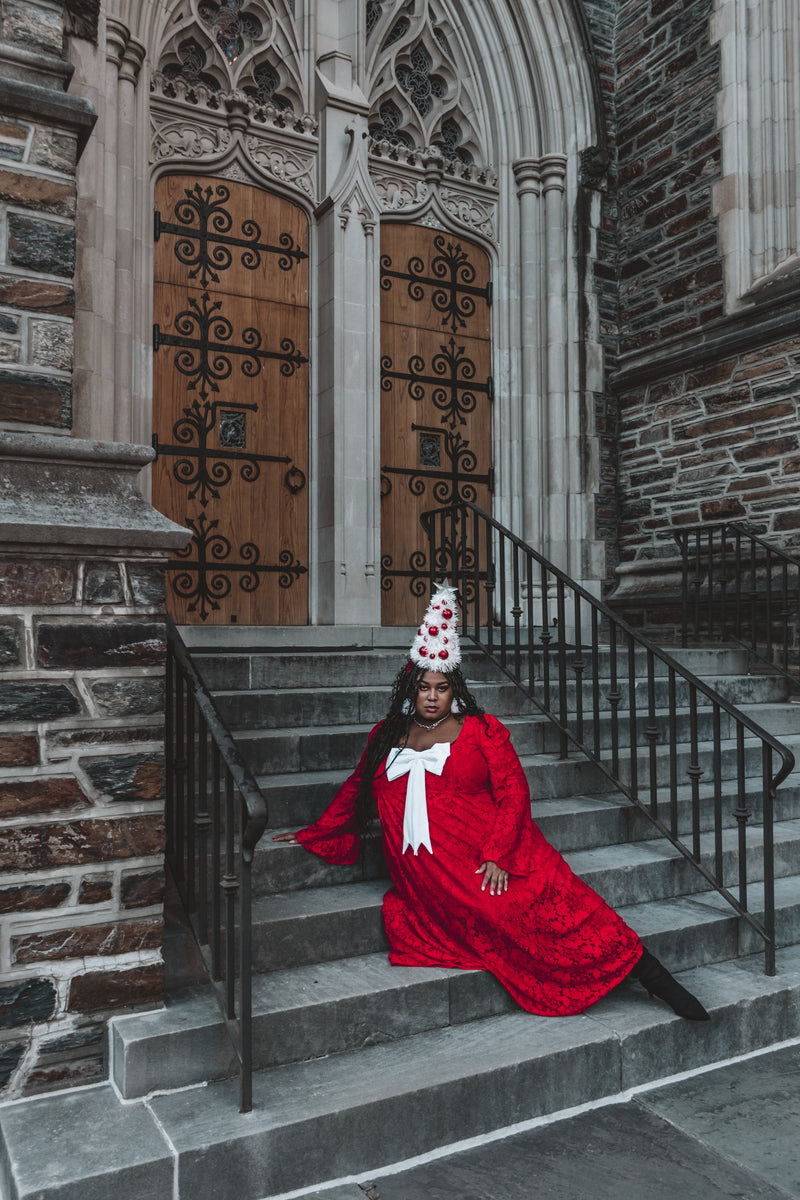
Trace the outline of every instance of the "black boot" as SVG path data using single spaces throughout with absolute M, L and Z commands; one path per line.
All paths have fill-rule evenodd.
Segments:
M 645 949 L 642 956 L 629 973 L 630 977 L 641 982 L 651 996 L 656 996 L 666 1002 L 676 1014 L 685 1019 L 697 1021 L 710 1020 L 709 1015 L 697 999 L 681 986 L 658 960 Z

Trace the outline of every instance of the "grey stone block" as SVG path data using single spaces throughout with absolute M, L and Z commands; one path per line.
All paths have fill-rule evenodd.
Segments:
M 7 721 L 36 720 L 52 720 L 74 715 L 81 712 L 81 703 L 65 684 L 30 682 L 9 682 L 0 684 L 0 719 Z
M 162 607 L 166 598 L 166 590 L 165 573 L 163 567 L 129 562 L 127 566 L 128 578 L 135 605 L 145 607 Z
M 172 1195 L 173 1162 L 170 1150 L 151 1114 L 141 1105 L 122 1107 L 108 1084 L 37 1099 L 4 1109 L 0 1118 L 1 1156 L 6 1175 L 4 1184 L 13 1200 L 109 1200 L 109 1196 L 139 1200 L 161 1200 Z
M 5 1088 L 21 1061 L 28 1048 L 28 1041 L 12 1041 L 0 1043 L 0 1088 Z M 0 1167 L 2 1167 L 2 1143 L 0 1139 Z M 3 1129 L 0 1125 L 0 1135 Z
M 388 948 L 381 912 L 382 899 L 387 887 L 385 880 L 293 892 L 256 899 L 253 905 L 253 962 L 256 970 L 267 971 L 372 953 Z
M 49 1020 L 54 1015 L 56 1004 L 56 990 L 53 981 L 45 979 L 24 979 L 0 987 L 0 1029 L 11 1029 Z
M 93 562 L 86 565 L 84 580 L 84 598 L 87 603 L 94 604 L 111 604 L 121 603 L 124 597 L 122 583 L 117 565 L 110 562 Z
M 42 271 L 68 278 L 73 276 L 75 261 L 75 229 L 68 225 L 57 225 L 52 222 L 11 213 L 8 224 L 8 261 L 14 265 L 36 271 Z
M 162 714 L 164 709 L 165 685 L 163 679 L 152 677 L 137 679 L 123 679 L 111 681 L 98 681 L 91 685 L 92 693 L 100 713 L 109 716 L 143 715 Z
M 649 1092 L 638 1099 L 642 1106 L 699 1141 L 782 1190 L 781 1194 L 800 1195 L 800 1161 L 797 1154 L 797 1132 L 800 1127 L 800 1048 L 795 1046 L 687 1080 L 675 1085 Z
M 695 1136 L 635 1104 L 618 1104 L 445 1157 L 393 1175 L 375 1174 L 375 1190 L 382 1200 L 516 1200 L 534 1195 L 544 1200 L 635 1200 L 673 1200 L 678 1195 L 690 1200 L 728 1200 L 736 1195 L 751 1200 L 779 1200 L 786 1195 L 699 1141 Z
M 615 1039 L 581 1016 L 555 1021 L 515 1013 L 414 1038 L 264 1073 L 255 1080 L 253 1116 L 245 1123 L 236 1119 L 234 1089 L 228 1082 L 208 1087 L 202 1112 L 186 1092 L 153 1099 L 153 1108 L 179 1155 L 179 1186 L 198 1200 L 214 1195 L 216 1200 L 251 1200 L 320 1181 L 357 1173 L 464 1138 L 566 1106 L 577 1090 L 591 1100 L 617 1087 L 618 1059 Z

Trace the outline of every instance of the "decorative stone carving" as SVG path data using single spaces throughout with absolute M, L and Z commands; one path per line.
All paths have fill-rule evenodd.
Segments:
M 455 221 L 490 238 L 494 239 L 496 235 L 495 227 L 496 201 L 482 201 L 472 194 L 452 188 L 442 187 L 439 191 L 439 198 L 442 205 Z
M 284 184 L 296 187 L 312 200 L 314 196 L 314 155 L 310 153 L 303 153 L 277 141 L 272 142 L 251 135 L 245 140 L 249 157 L 260 170 L 265 171 Z
M 429 195 L 429 187 L 424 180 L 386 171 L 376 171 L 372 177 L 384 212 L 397 212 L 423 204 Z
M 151 162 L 161 163 L 171 160 L 187 162 L 208 161 L 226 177 L 252 181 L 260 175 L 266 175 L 313 201 L 315 196 L 314 170 L 317 145 L 315 135 L 318 121 L 308 112 L 299 118 L 271 104 L 260 105 L 242 88 L 219 91 L 178 77 L 171 79 L 161 73 L 155 73 L 151 87 Z M 218 160 L 232 150 L 238 141 L 240 145 L 239 166 L 232 163 L 217 167 Z M 254 168 L 250 171 L 241 163 L 248 159 Z
M 420 153 L 372 142 L 371 176 L 384 213 L 402 213 L 418 223 L 444 229 L 456 225 L 496 242 L 497 179 L 493 172 L 468 166 L 458 170 L 434 148 Z
M 175 157 L 192 159 L 213 158 L 224 152 L 231 142 L 232 134 L 228 127 L 211 125 L 195 120 L 194 122 L 184 119 L 163 122 L 156 113 L 151 119 L 152 133 L 152 160 L 156 162 Z
M 193 88 L 199 84 L 213 91 L 225 92 L 237 88 L 246 93 L 256 106 L 268 107 L 291 116 L 301 114 L 310 107 L 307 84 L 306 55 L 297 36 L 292 0 L 199 0 L 180 0 L 174 6 L 168 34 L 157 58 L 159 71 L 173 82 L 183 81 Z
M 371 99 L 370 132 L 374 138 L 411 150 L 434 146 L 447 160 L 463 165 L 486 161 L 486 137 L 478 115 L 483 110 L 471 90 L 472 67 L 461 44 L 459 33 L 432 0 L 384 0 L 367 5 L 367 87 Z

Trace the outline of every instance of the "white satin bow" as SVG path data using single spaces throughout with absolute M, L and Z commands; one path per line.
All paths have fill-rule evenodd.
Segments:
M 407 786 L 403 826 L 403 854 L 410 845 L 417 856 L 420 845 L 424 845 L 432 853 L 427 811 L 425 777 L 426 770 L 440 776 L 451 749 L 450 743 L 437 743 L 427 749 L 419 751 L 408 748 L 392 751 L 387 762 L 386 775 L 389 780 L 393 780 L 408 772 L 409 777 Z

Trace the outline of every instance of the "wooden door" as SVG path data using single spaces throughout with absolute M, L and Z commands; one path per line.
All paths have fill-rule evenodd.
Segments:
M 420 226 L 388 223 L 381 226 L 381 438 L 382 620 L 387 625 L 416 625 L 425 606 L 429 582 L 427 543 L 418 519 L 423 512 L 461 500 L 471 500 L 490 512 L 493 481 L 491 462 L 491 403 L 492 395 L 490 321 L 491 289 L 489 260 L 484 250 L 466 240 Z
M 165 515 L 192 529 L 192 543 L 168 567 L 168 608 L 177 623 L 302 624 L 307 622 L 308 494 L 308 222 L 301 208 L 247 184 L 175 174 L 161 179 L 156 187 L 154 330 L 154 503 Z

